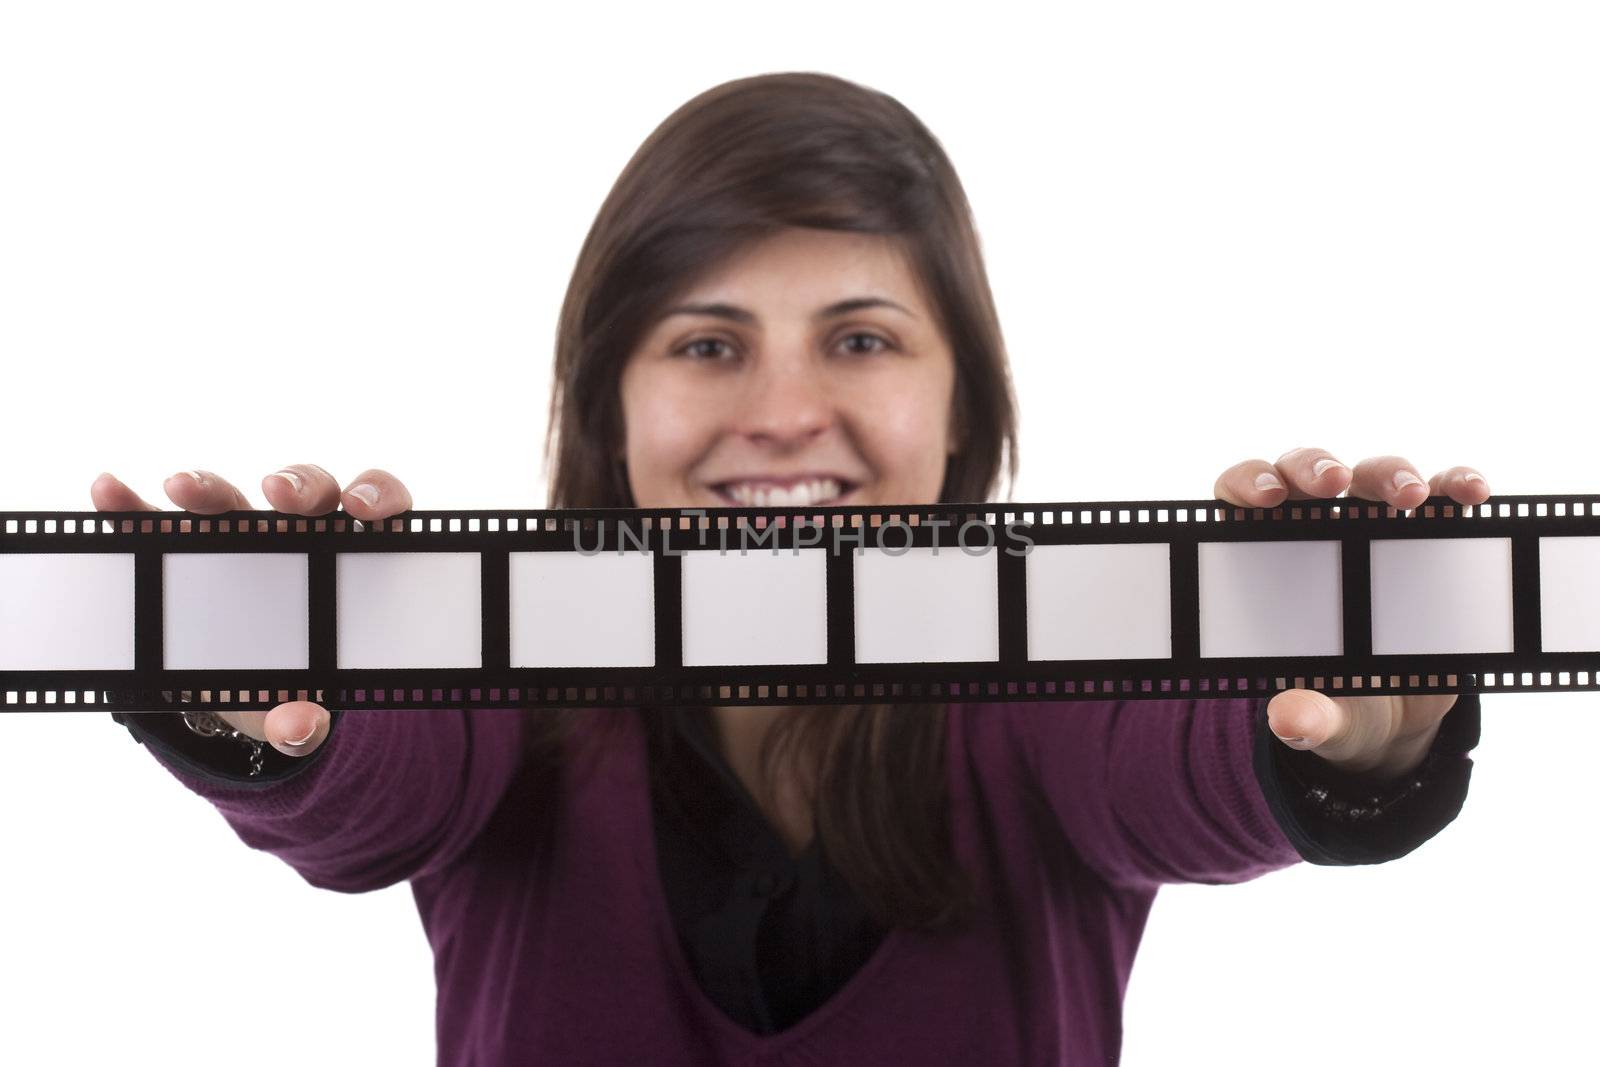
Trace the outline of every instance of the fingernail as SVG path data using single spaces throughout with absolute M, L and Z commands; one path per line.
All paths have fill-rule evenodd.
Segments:
M 1409 471 L 1403 469 L 1396 472 L 1393 479 L 1394 484 L 1397 489 L 1405 489 L 1413 484 L 1420 485 L 1427 484 Z
M 296 473 L 289 470 L 282 470 L 277 472 L 271 476 L 280 478 L 287 482 L 292 490 L 297 493 L 300 491 L 303 485 L 303 479 Z
M 1468 481 L 1485 482 L 1481 475 L 1473 472 L 1470 472 L 1464 475 L 1464 480 Z
M 302 737 L 298 739 L 286 739 L 281 743 L 293 747 L 301 747 L 308 743 L 316 733 L 319 725 L 314 720 L 310 730 Z
M 376 507 L 379 496 L 379 490 L 373 485 L 366 483 L 360 483 L 349 490 L 350 494 L 363 502 L 369 507 Z
M 167 482 L 177 479 L 182 479 L 186 478 L 193 481 L 196 486 L 200 488 L 205 488 L 205 479 L 198 471 L 188 470 L 184 470 L 173 474 L 166 479 Z
M 1301 750 L 1305 750 L 1313 747 L 1304 736 L 1283 737 L 1279 736 L 1279 740 L 1290 747 Z
M 1313 477 L 1320 477 L 1329 470 L 1336 469 L 1342 469 L 1343 465 L 1332 459 L 1325 458 L 1316 462 L 1313 467 Z
M 1272 473 L 1264 472 L 1256 477 L 1254 484 L 1256 488 L 1265 491 L 1279 489 L 1283 488 L 1282 483 Z

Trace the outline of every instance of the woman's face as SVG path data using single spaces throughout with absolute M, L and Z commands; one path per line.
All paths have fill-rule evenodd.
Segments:
M 919 504 L 937 501 L 947 457 L 954 449 L 953 417 L 954 357 L 897 241 L 892 237 L 795 228 L 761 241 L 727 261 L 675 300 L 630 355 L 621 379 L 626 464 L 635 507 Z

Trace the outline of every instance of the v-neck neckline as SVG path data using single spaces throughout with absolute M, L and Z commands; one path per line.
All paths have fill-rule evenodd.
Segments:
M 635 718 L 629 755 L 635 760 L 634 781 L 643 787 L 628 790 L 635 802 L 629 807 L 637 821 L 635 827 L 642 846 L 634 853 L 641 865 L 651 917 L 670 968 L 699 1015 L 741 1047 L 742 1052 L 769 1055 L 789 1044 L 800 1042 L 859 1000 L 889 965 L 889 961 L 902 953 L 909 931 L 899 926 L 890 927 L 870 957 L 824 1002 L 785 1029 L 769 1034 L 760 1034 L 741 1025 L 725 1013 L 702 988 L 679 941 L 661 874 L 656 828 L 656 814 L 650 787 L 650 748 L 644 724 Z M 712 761 L 723 774 L 732 776 L 747 804 L 754 804 L 736 775 L 713 755 Z M 789 853 L 773 830 L 773 836 L 786 858 Z M 818 847 L 815 834 L 807 852 Z M 696 733 L 691 728 L 681 733 L 688 738 Z

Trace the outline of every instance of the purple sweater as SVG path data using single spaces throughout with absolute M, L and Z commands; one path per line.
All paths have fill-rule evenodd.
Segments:
M 314 886 L 357 893 L 409 880 L 436 960 L 439 1063 L 653 1064 L 1110 1063 L 1119 1055 L 1123 992 L 1152 899 L 1162 882 L 1241 882 L 1300 859 L 1270 810 L 1252 763 L 1255 699 L 959 704 L 950 706 L 947 756 L 955 849 L 979 890 L 980 915 L 968 929 L 940 935 L 893 929 L 873 957 L 823 1006 L 787 1030 L 763 1038 L 732 1023 L 701 992 L 676 940 L 655 861 L 643 731 L 634 708 L 585 711 L 576 730 L 595 740 L 554 784 L 522 771 L 519 712 L 496 710 L 345 711 L 311 767 L 267 788 L 246 788 L 195 776 L 161 760 L 188 788 L 212 801 L 247 845 L 279 856 Z

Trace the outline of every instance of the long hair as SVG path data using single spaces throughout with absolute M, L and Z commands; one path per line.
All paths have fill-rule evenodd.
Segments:
M 1009 492 L 1017 471 L 1015 404 L 999 325 L 966 195 L 941 145 L 910 110 L 885 93 L 820 73 L 777 73 L 729 81 L 700 94 L 669 115 L 638 148 L 609 192 L 581 248 L 559 318 L 545 455 L 551 508 L 635 507 L 623 460 L 620 379 L 632 349 L 679 294 L 731 255 L 787 227 L 806 227 L 896 236 L 926 290 L 955 360 L 954 427 L 958 449 L 947 460 L 938 502 L 991 501 L 1003 467 Z M 780 770 L 796 776 L 810 802 L 822 850 L 876 918 L 887 925 L 929 928 L 960 922 L 973 905 L 971 887 L 952 853 L 945 767 L 946 706 L 942 704 L 796 706 L 776 719 L 761 745 L 761 780 L 769 784 Z M 557 754 L 575 709 L 530 710 L 529 752 Z M 668 726 L 664 716 L 641 709 L 648 737 L 657 745 Z

